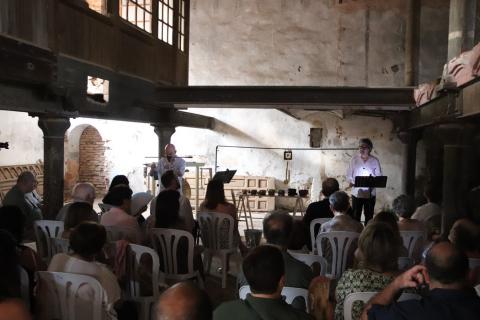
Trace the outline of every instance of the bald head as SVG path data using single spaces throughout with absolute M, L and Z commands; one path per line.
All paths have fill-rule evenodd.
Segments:
M 474 253 L 480 250 L 480 227 L 470 220 L 468 219 L 460 219 L 455 222 L 450 231 L 448 238 L 456 247 L 462 250 L 468 254 L 470 253 Z
M 206 320 L 212 319 L 212 305 L 206 293 L 190 282 L 181 282 L 169 288 L 161 295 L 156 307 L 157 320 Z
M 90 204 L 93 206 L 96 194 L 95 193 L 95 189 L 91 183 L 79 183 L 74 186 L 74 187 L 72 191 L 72 196 L 74 201 L 77 202 L 85 202 Z
M 17 299 L 8 299 L 0 301 L 0 320 L 31 320 L 31 317 L 26 307 L 22 301 Z
M 462 284 L 465 282 L 469 270 L 468 259 L 466 255 L 449 242 L 445 241 L 434 245 L 430 250 L 427 255 L 425 262 L 429 275 L 432 281 L 436 281 L 443 285 Z
M 37 181 L 35 176 L 32 172 L 28 171 L 24 171 L 18 176 L 17 181 L 17 186 L 23 193 L 27 193 L 31 192 L 35 189 L 37 185 Z

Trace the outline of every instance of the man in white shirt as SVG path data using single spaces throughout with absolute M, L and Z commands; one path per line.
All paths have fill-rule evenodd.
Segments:
M 156 166 L 152 164 L 152 170 L 155 170 L 157 174 L 159 179 L 160 179 L 165 172 L 172 170 L 176 176 L 178 180 L 180 186 L 178 191 L 182 194 L 182 179 L 185 172 L 185 168 L 186 164 L 185 160 L 180 157 L 176 157 L 176 147 L 172 144 L 167 144 L 165 147 L 165 157 L 160 158 L 160 160 Z M 165 187 L 160 182 L 159 189 L 161 192 Z
M 376 192 L 375 188 L 355 188 L 354 185 L 356 176 L 382 176 L 382 173 L 379 160 L 370 154 L 373 148 L 373 144 L 371 140 L 367 138 L 362 138 L 359 142 L 359 154 L 353 156 L 347 171 L 347 179 L 352 189 L 352 206 L 354 217 L 357 221 L 361 220 L 362 209 L 365 216 L 365 224 L 373 217 L 376 198 Z

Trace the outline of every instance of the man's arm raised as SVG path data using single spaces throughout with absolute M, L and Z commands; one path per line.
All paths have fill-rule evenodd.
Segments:
M 419 285 L 425 283 L 430 283 L 427 271 L 425 267 L 420 265 L 417 265 L 403 273 L 397 277 L 382 291 L 373 297 L 365 307 L 362 314 L 361 319 L 366 320 L 368 319 L 368 311 L 372 305 L 382 305 L 386 306 L 394 302 L 394 298 L 396 297 L 400 290 L 407 288 L 415 288 Z

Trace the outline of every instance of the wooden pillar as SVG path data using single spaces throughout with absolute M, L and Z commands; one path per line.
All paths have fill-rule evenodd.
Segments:
M 415 196 L 415 189 L 416 167 L 416 154 L 417 144 L 419 136 L 417 132 L 400 132 L 398 135 L 403 144 L 403 156 L 402 179 L 402 192 L 413 197 Z
M 58 212 L 63 205 L 64 185 L 64 138 L 66 130 L 70 127 L 70 122 L 68 118 L 43 115 L 39 116 L 38 125 L 42 129 L 44 137 L 44 208 L 43 213 L 45 219 L 55 219 Z
M 468 160 L 471 147 L 468 142 L 472 131 L 469 127 L 459 124 L 445 124 L 439 126 L 437 130 L 439 136 L 443 142 L 443 170 L 442 207 L 442 234 L 447 236 L 455 220 L 467 215 L 467 201 L 469 174 L 469 169 Z
M 404 84 L 407 86 L 415 86 L 418 81 L 418 63 L 420 35 L 420 27 L 421 5 L 420 0 L 406 0 L 407 8 L 407 12 L 405 36 L 405 65 Z
M 152 124 L 153 128 L 154 126 L 154 131 L 157 135 L 159 140 L 159 159 L 161 158 L 164 152 L 164 149 L 166 145 L 170 143 L 171 137 L 175 132 L 175 127 L 170 124 L 163 124 L 157 123 L 159 124 Z
M 449 28 L 448 43 L 448 61 L 457 56 L 462 52 L 469 50 L 473 47 L 475 35 L 476 15 L 476 0 L 450 0 Z

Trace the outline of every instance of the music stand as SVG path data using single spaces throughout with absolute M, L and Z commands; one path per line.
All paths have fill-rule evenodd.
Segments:
M 370 196 L 371 198 L 371 190 L 374 188 L 386 188 L 387 180 L 387 176 L 356 176 L 355 179 L 354 187 L 361 188 L 369 188 Z
M 213 180 L 219 180 L 226 184 L 230 182 L 234 176 L 236 174 L 237 170 L 228 170 L 228 169 L 225 171 L 218 171 L 214 176 L 212 179 Z

